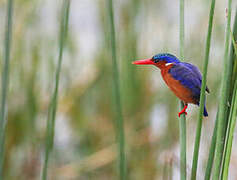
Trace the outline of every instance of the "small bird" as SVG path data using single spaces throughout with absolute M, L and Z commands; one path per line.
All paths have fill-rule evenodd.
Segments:
M 175 56 L 171 54 L 167 53 L 161 53 L 156 55 L 149 59 L 134 61 L 133 64 L 140 65 L 154 65 L 160 69 L 161 70 L 161 74 L 165 82 L 173 93 L 181 100 L 183 101 L 185 105 L 182 111 L 181 110 L 178 114 L 179 118 L 181 114 L 185 113 L 186 116 L 187 114 L 186 110 L 188 106 L 188 102 L 199 106 L 201 86 L 202 82 L 202 76 L 198 68 L 195 66 L 189 63 L 179 61 L 179 59 Z M 206 109 L 206 105 L 204 105 L 204 116 L 208 116 L 208 114 Z M 207 86 L 206 90 L 209 94 L 209 90 Z

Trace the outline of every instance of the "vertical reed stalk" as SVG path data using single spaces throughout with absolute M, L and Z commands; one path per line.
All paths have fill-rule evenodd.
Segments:
M 237 61 L 235 59 L 237 55 L 236 56 L 237 48 L 236 44 L 237 38 L 237 8 L 236 8 L 234 21 L 233 28 L 233 33 L 231 32 L 230 31 L 232 43 L 230 51 L 230 57 L 228 57 L 232 60 L 233 64 L 233 70 L 231 82 L 233 88 L 234 84 L 234 83 L 236 79 L 237 73 Z
M 218 123 L 217 128 L 216 151 L 215 149 L 214 164 L 213 179 L 219 179 L 221 170 L 221 167 L 223 154 L 225 134 L 224 135 L 225 129 L 224 130 L 225 126 L 224 127 L 225 121 L 226 111 L 228 95 L 228 78 L 229 80 L 228 73 L 229 72 L 232 65 L 228 60 L 228 56 L 230 35 L 231 12 L 231 6 L 232 0 L 228 0 L 228 11 L 227 24 L 225 38 L 225 45 L 224 62 L 223 67 L 224 67 L 221 84 L 221 97 L 219 107 Z
M 110 32 L 111 48 L 112 62 L 113 74 L 114 92 L 116 115 L 116 126 L 115 128 L 117 132 L 116 133 L 118 143 L 119 161 L 119 166 L 120 178 L 121 180 L 125 180 L 126 178 L 126 166 L 125 147 L 124 127 L 121 103 L 120 92 L 119 77 L 119 73 L 117 64 L 116 45 L 115 31 L 114 22 L 113 3 L 113 0 L 107 0 L 108 6 Z
M 218 120 L 217 122 L 218 118 L 218 111 L 217 114 L 216 118 L 215 125 L 213 132 L 211 143 L 208 156 L 208 160 L 206 169 L 205 174 L 205 180 L 210 180 L 212 170 L 213 164 L 214 156 L 216 145 L 217 128 Z
M 230 112 L 230 122 L 229 120 L 230 126 L 230 131 L 227 138 L 227 143 L 226 150 L 225 159 L 223 167 L 223 179 L 228 179 L 228 175 L 229 165 L 231 155 L 232 145 L 234 133 L 236 123 L 237 111 L 237 82 L 236 80 L 234 90 L 234 94 L 232 100 L 232 104 Z
M 4 52 L 4 58 L 3 56 L 4 62 L 4 64 L 2 74 L 2 84 L 1 101 L 0 120 L 0 180 L 3 179 L 3 173 L 4 155 L 5 135 L 6 131 L 7 117 L 6 108 L 7 110 L 7 104 L 6 104 L 8 92 L 9 76 L 9 72 L 10 50 L 11 46 L 12 28 L 12 24 L 13 4 L 13 0 L 8 0 L 7 7 L 7 13 L 6 20 L 5 33 Z
M 180 178 L 181 180 L 185 180 L 186 178 L 186 121 L 185 114 L 182 114 L 179 120 L 180 132 L 180 146 L 181 144 L 180 153 Z M 180 59 L 183 60 L 184 60 L 184 0 L 180 0 L 180 29 L 179 33 L 180 45 Z M 184 105 L 182 101 L 180 103 L 180 109 L 183 109 L 184 107 Z
M 230 116 L 232 115 L 231 112 L 233 104 L 234 89 L 236 76 L 235 77 L 236 69 L 236 64 L 234 51 L 234 47 L 231 45 L 230 51 L 229 54 L 229 58 L 228 56 L 230 66 L 228 69 L 228 82 L 230 82 L 230 84 L 228 84 L 228 97 L 227 101 L 229 102 L 230 106 L 231 107 L 227 107 L 227 114 L 224 121 L 225 123 L 224 140 L 223 157 L 222 162 L 221 177 L 220 177 L 222 180 L 223 176 L 223 165 L 226 159 L 226 150 L 228 138 L 230 131 L 231 118 Z M 236 31 L 236 27 L 235 29 L 236 21 L 235 19 L 234 28 L 235 33 Z M 232 34 L 230 29 L 230 35 Z
M 235 40 L 234 36 L 231 31 L 231 39 L 232 39 L 232 44 L 233 44 L 233 50 L 234 51 L 233 54 L 235 54 L 234 56 L 236 57 L 237 56 L 237 45 L 236 45 L 237 41 Z M 237 23 L 236 23 L 236 27 L 237 27 Z M 234 78 L 236 78 L 235 76 Z M 236 15 L 237 15 L 237 12 Z M 236 19 L 237 19 L 237 16 Z M 235 80 L 237 80 L 235 79 Z M 237 22 L 237 21 L 236 22 Z M 237 28 L 236 28 L 237 29 Z M 236 33 L 237 34 L 237 33 Z
M 55 120 L 57 107 L 58 91 L 58 87 L 60 78 L 60 74 L 64 48 L 67 35 L 68 28 L 68 24 L 70 5 L 70 0 L 64 0 L 62 7 L 60 28 L 59 45 L 59 51 L 58 62 L 56 72 L 54 90 L 51 100 L 48 113 L 47 125 L 46 144 L 45 155 L 44 164 L 43 168 L 42 179 L 45 180 L 47 179 L 47 175 L 48 165 L 50 153 L 53 147 L 54 136 Z
M 223 167 L 223 171 L 222 176 L 223 174 L 223 179 L 228 179 L 228 175 L 230 159 L 231 155 L 232 145 L 234 132 L 236 123 L 237 109 L 237 84 L 236 75 L 235 77 L 234 74 L 232 76 L 234 84 L 233 90 L 233 94 L 231 102 L 231 106 L 228 124 L 228 130 L 226 136 L 226 145 L 225 150 Z M 236 61 L 235 59 L 237 56 L 237 46 L 236 44 L 234 35 L 237 36 L 237 10 L 235 16 L 234 29 L 233 27 L 234 36 L 230 30 L 230 33 L 232 41 L 232 44 L 230 52 L 230 57 L 233 61 L 235 63 L 234 61 Z
M 210 10 L 209 17 L 209 21 L 207 37 L 206 42 L 205 56 L 203 68 L 203 72 L 202 83 L 200 99 L 200 100 L 199 119 L 197 123 L 197 127 L 195 143 L 193 157 L 193 162 L 192 166 L 191 179 L 194 180 L 196 179 L 197 168 L 198 162 L 199 151 L 201 134 L 202 126 L 203 115 L 205 102 L 205 95 L 206 85 L 207 73 L 209 58 L 210 47 L 212 30 L 213 22 L 214 11 L 215 5 L 215 0 L 212 0 Z

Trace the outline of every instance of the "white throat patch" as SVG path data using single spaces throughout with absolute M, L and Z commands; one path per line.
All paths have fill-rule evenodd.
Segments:
M 172 63 L 166 63 L 165 66 L 168 66 L 174 64 Z

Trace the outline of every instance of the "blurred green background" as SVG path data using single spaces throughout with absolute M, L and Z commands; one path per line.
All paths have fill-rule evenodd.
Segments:
M 111 55 L 109 51 L 109 30 L 107 8 L 105 0 L 72 0 L 69 24 L 69 35 L 65 49 L 61 75 L 54 147 L 49 166 L 49 179 L 85 180 L 89 179 L 106 180 L 117 179 L 117 163 L 116 142 L 114 126 L 114 111 Z M 160 52 L 167 52 L 178 55 L 179 28 L 179 2 L 170 0 L 114 0 L 117 49 L 121 88 L 122 107 L 125 124 L 127 164 L 128 179 L 143 180 L 165 179 L 167 174 L 171 173 L 174 179 L 179 179 L 179 156 L 178 101 L 162 80 L 158 69 L 154 67 L 135 66 L 130 63 L 134 60 L 148 58 Z M 14 7 L 10 78 L 8 102 L 8 122 L 6 138 L 6 154 L 4 175 L 5 179 L 23 179 L 30 180 L 39 179 L 43 161 L 47 114 L 54 78 L 58 55 L 59 14 L 62 0 L 15 0 Z M 211 92 L 207 97 L 207 106 L 209 113 L 209 117 L 204 119 L 197 179 L 203 176 L 208 154 L 218 101 L 224 49 L 224 35 L 226 16 L 225 10 L 226 2 L 218 0 L 216 4 L 214 23 L 207 83 Z M 205 0 L 191 0 L 185 2 L 185 59 L 201 68 L 204 56 L 204 49 L 207 30 L 210 2 Z M 190 175 L 194 138 L 198 109 L 195 105 L 188 108 L 187 125 L 187 174 Z M 6 0 L 0 0 L 0 64 L 2 72 L 2 59 L 6 5 Z M 234 140 L 229 178 L 237 179 L 237 145 Z M 237 5 L 234 0 L 233 7 Z

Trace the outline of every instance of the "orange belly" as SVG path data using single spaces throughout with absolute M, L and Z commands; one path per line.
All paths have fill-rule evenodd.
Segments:
M 162 71 L 161 72 L 162 76 L 167 85 L 176 96 L 180 99 L 186 103 L 191 103 L 196 104 L 196 102 L 192 95 L 192 92 L 188 89 L 183 86 L 179 81 L 174 79 L 166 70 Z

